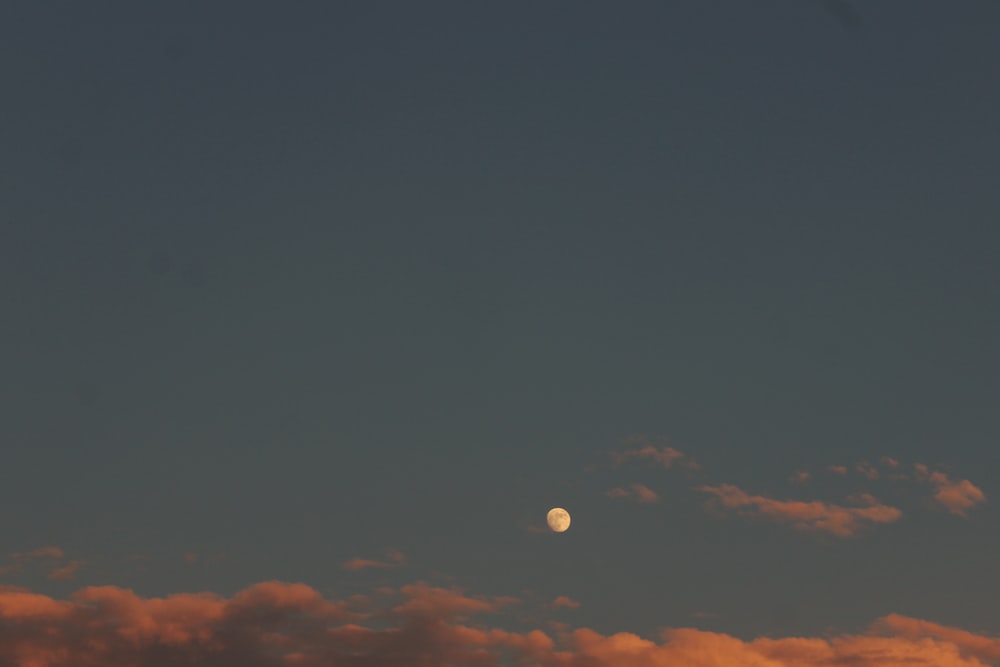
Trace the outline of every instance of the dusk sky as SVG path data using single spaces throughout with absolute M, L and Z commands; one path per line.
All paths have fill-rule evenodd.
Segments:
M 983 0 L 426 1 L 113 3 L 7 2 L 0 10 L 0 462 L 0 667 L 979 667 L 1000 665 L 1000 217 L 1000 3 Z M 573 522 L 564 534 L 545 527 L 549 508 L 566 507 Z

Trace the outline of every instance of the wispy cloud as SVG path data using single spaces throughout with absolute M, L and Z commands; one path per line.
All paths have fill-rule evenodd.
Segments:
M 827 471 L 833 474 L 840 475 L 846 475 L 848 471 L 847 467 L 842 465 L 827 465 Z
M 391 568 L 398 567 L 404 564 L 406 560 L 405 554 L 397 550 L 387 550 L 385 560 L 367 559 L 356 557 L 342 564 L 343 569 L 354 571 L 373 568 Z
M 795 484 L 804 484 L 808 482 L 812 477 L 811 473 L 805 470 L 798 470 L 793 473 L 789 478 L 789 482 Z
M 968 511 L 986 502 L 986 495 L 983 491 L 968 480 L 952 480 L 945 472 L 933 471 L 923 464 L 914 464 L 915 477 L 919 480 L 929 482 L 933 488 L 933 498 L 935 502 L 951 513 L 966 518 Z
M 38 548 L 27 552 L 18 552 L 10 554 L 10 558 L 16 561 L 25 561 L 37 559 L 59 559 L 65 556 L 64 552 L 60 547 L 52 546 Z
M 902 512 L 897 508 L 880 503 L 873 497 L 866 494 L 852 499 L 862 505 L 856 507 L 839 505 L 820 501 L 781 500 L 747 493 L 734 485 L 724 484 L 717 486 L 702 486 L 697 490 L 713 495 L 710 506 L 734 511 L 743 516 L 763 517 L 779 523 L 786 523 L 798 530 L 825 533 L 838 537 L 854 537 L 865 527 L 874 524 L 883 524 L 895 522 L 901 518 Z
M 551 606 L 553 608 L 561 608 L 576 609 L 580 607 L 581 603 L 578 601 L 566 596 L 558 596 L 552 601 Z
M 553 621 L 545 625 L 551 630 L 511 631 L 484 619 L 519 603 L 515 599 L 471 596 L 458 589 L 443 589 L 419 582 L 402 588 L 342 599 L 327 599 L 305 584 L 272 581 L 251 586 L 228 599 L 211 593 L 176 594 L 165 598 L 144 598 L 127 589 L 109 586 L 83 588 L 66 601 L 20 589 L 0 589 L 0 664 L 63 667 L 71 663 L 115 667 L 159 667 L 170 664 L 198 667 L 241 665 L 248 667 L 426 667 L 465 664 L 487 667 L 516 664 L 550 667 L 633 667 L 728 667 L 735 664 L 780 667 L 901 667 L 981 667 L 1000 658 L 1000 639 L 897 614 L 878 619 L 867 632 L 816 637 L 763 637 L 748 639 L 690 628 L 666 628 L 655 641 L 626 631 L 610 635 Z
M 879 471 L 867 461 L 862 461 L 855 466 L 856 471 L 866 478 L 873 481 L 878 479 L 880 475 Z
M 567 609 L 580 609 L 580 603 L 572 598 L 564 595 L 561 595 L 554 600 L 549 606 L 554 609 L 558 609 L 561 607 Z
M 64 552 L 61 548 L 54 546 L 47 546 L 24 552 L 15 552 L 8 555 L 9 561 L 7 565 L 0 566 L 0 576 L 21 573 L 24 569 L 25 565 L 33 561 L 42 560 L 60 559 L 65 556 Z
M 613 463 L 617 466 L 632 460 L 648 460 L 660 465 L 665 469 L 669 469 L 675 465 L 679 465 L 691 469 L 700 469 L 700 465 L 696 461 L 679 450 L 669 446 L 657 446 L 644 436 L 635 436 L 627 440 L 627 447 L 623 450 L 616 450 L 611 452 Z
M 639 503 L 649 504 L 658 502 L 660 498 L 658 494 L 648 487 L 640 483 L 632 483 L 629 488 L 619 487 L 614 488 L 605 493 L 606 496 L 613 498 L 635 498 Z
M 48 579 L 55 581 L 68 581 L 73 579 L 76 573 L 82 564 L 82 562 L 75 560 L 64 566 L 53 569 L 48 575 Z

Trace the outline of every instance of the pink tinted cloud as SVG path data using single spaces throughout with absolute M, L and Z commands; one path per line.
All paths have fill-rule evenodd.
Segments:
M 826 467 L 829 473 L 840 475 L 846 475 L 848 471 L 847 467 L 842 465 L 830 465 Z
M 812 477 L 811 473 L 805 470 L 800 470 L 794 472 L 789 478 L 789 482 L 796 484 L 804 484 L 808 482 Z
M 43 547 L 27 552 L 20 552 L 11 554 L 12 559 L 21 561 L 46 558 L 56 559 L 65 557 L 64 551 L 60 548 L 53 545 L 48 547 Z
M 862 529 L 870 525 L 891 523 L 900 519 L 903 513 L 897 508 L 882 504 L 872 497 L 854 498 L 864 506 L 850 507 L 819 501 L 780 500 L 759 495 L 751 495 L 733 485 L 723 484 L 718 486 L 702 486 L 697 490 L 714 495 L 710 506 L 734 511 L 743 516 L 763 517 L 779 523 L 786 523 L 798 530 L 824 533 L 843 538 L 856 536 Z
M 537 629 L 510 631 L 484 620 L 512 603 L 510 598 L 485 598 L 419 583 L 393 591 L 384 605 L 372 601 L 382 596 L 362 596 L 345 600 L 330 600 L 304 585 L 265 581 L 227 598 L 209 593 L 178 594 L 164 598 L 144 598 L 128 590 L 111 586 L 84 588 L 65 601 L 19 589 L 0 589 L 0 664 L 27 667 L 141 667 L 238 665 L 242 667 L 439 667 L 446 665 L 561 667 L 821 667 L 984 667 L 1000 655 L 1000 639 L 899 615 L 885 616 L 861 634 L 828 634 L 821 637 L 762 637 L 745 640 L 721 633 L 685 628 L 665 628 L 656 641 L 625 632 L 609 635 L 560 623 L 548 623 L 554 634 Z
M 968 480 L 953 480 L 943 472 L 930 470 L 925 464 L 914 464 L 916 479 L 930 483 L 934 489 L 933 496 L 934 501 L 951 513 L 966 518 L 968 511 L 986 502 L 987 498 L 983 491 Z
M 384 560 L 367 559 L 356 557 L 342 564 L 342 568 L 347 570 L 356 571 L 372 568 L 391 568 L 398 567 L 404 564 L 406 560 L 405 555 L 399 551 L 390 549 L 386 552 L 386 556 Z
M 612 451 L 611 456 L 616 467 L 628 461 L 635 460 L 648 460 L 663 466 L 666 470 L 677 464 L 693 470 L 700 469 L 700 465 L 682 452 L 672 447 L 667 446 L 657 447 L 646 438 L 642 436 L 637 436 L 629 440 L 632 446 L 621 451 Z
M 1000 662 L 1000 637 L 990 637 L 973 633 L 968 631 L 897 614 L 890 614 L 874 623 L 873 630 L 913 640 L 929 637 L 949 642 L 957 646 L 966 653 L 985 660 Z
M 640 483 L 633 483 L 628 490 L 622 487 L 617 487 L 606 492 L 605 495 L 612 498 L 626 498 L 633 497 L 639 502 L 645 504 L 655 503 L 659 501 L 659 496 L 655 491 Z
M 866 461 L 863 461 L 855 466 L 856 471 L 868 479 L 873 481 L 878 479 L 880 475 L 879 471 L 873 466 Z
M 68 581 L 73 579 L 77 571 L 82 564 L 82 561 L 73 561 L 65 566 L 53 569 L 48 575 L 48 579 L 55 581 Z
M 576 609 L 582 606 L 580 602 L 566 596 L 557 596 L 551 604 L 551 607 L 556 608 L 561 608 Z

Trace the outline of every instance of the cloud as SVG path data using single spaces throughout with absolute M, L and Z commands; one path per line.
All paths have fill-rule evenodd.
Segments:
M 739 515 L 763 517 L 779 523 L 787 523 L 797 530 L 826 533 L 838 537 L 854 537 L 867 525 L 896 522 L 903 515 L 899 509 L 879 503 L 875 498 L 869 495 L 854 497 L 854 501 L 864 505 L 860 507 L 850 507 L 818 501 L 804 501 L 780 500 L 758 495 L 751 495 L 733 485 L 723 484 L 718 486 L 701 486 L 698 490 L 715 496 L 709 506 L 738 511 Z
M 666 469 L 670 469 L 675 463 L 690 469 L 700 469 L 700 465 L 682 452 L 672 447 L 666 446 L 658 448 L 643 436 L 635 436 L 627 441 L 635 445 L 622 451 L 612 451 L 611 456 L 615 465 L 618 466 L 630 460 L 650 460 L 661 465 Z
M 803 484 L 807 482 L 812 478 L 812 474 L 810 472 L 803 470 L 795 471 L 789 478 L 789 482 L 796 484 Z
M 562 607 L 572 609 L 576 609 L 582 606 L 580 602 L 565 596 L 557 596 L 551 604 L 551 608 L 558 608 Z
M 55 581 L 68 581 L 74 578 L 75 574 L 81 565 L 82 561 L 72 561 L 65 566 L 53 569 L 48 575 L 48 579 Z
M 637 459 L 649 459 L 662 465 L 665 469 L 669 469 L 675 462 L 683 459 L 684 454 L 678 450 L 670 447 L 666 447 L 658 449 L 651 445 L 644 446 L 631 449 L 620 452 L 612 452 L 612 456 L 617 466 L 627 461 Z
M 356 557 L 342 564 L 343 569 L 355 571 L 372 568 L 391 568 L 398 567 L 405 563 L 406 559 L 405 555 L 397 550 L 390 549 L 386 553 L 386 560 L 381 561 Z
M 916 640 L 925 637 L 930 637 L 949 642 L 959 647 L 965 653 L 988 661 L 1000 661 L 1000 637 L 989 637 L 931 622 L 894 614 L 890 614 L 875 623 L 872 628 L 889 634 Z
M 666 628 L 655 640 L 624 632 L 608 635 L 559 623 L 548 623 L 549 630 L 509 631 L 483 619 L 515 603 L 513 599 L 470 596 L 457 589 L 442 589 L 420 582 L 383 594 L 330 601 L 305 584 L 273 582 L 259 583 L 228 598 L 209 593 L 178 594 L 163 598 L 143 598 L 129 590 L 111 586 L 83 588 L 65 601 L 21 589 L 0 588 L 0 664 L 27 667 L 69 667 L 74 664 L 107 667 L 216 667 L 223 664 L 250 667 L 429 667 L 460 664 L 481 667 L 520 664 L 536 667 L 727 667 L 740 664 L 749 667 L 983 667 L 1000 656 L 1000 639 L 895 614 L 882 617 L 864 633 L 798 637 L 741 639 L 726 634 L 689 628 Z
M 930 470 L 927 466 L 919 463 L 914 465 L 915 475 L 918 480 L 929 482 L 934 487 L 933 500 L 952 514 L 965 517 L 970 509 L 985 503 L 987 499 L 985 493 L 968 480 L 955 481 L 943 472 Z
M 47 558 L 57 559 L 65 556 L 64 552 L 61 548 L 53 546 L 43 547 L 27 552 L 14 553 L 9 556 L 14 560 L 19 561 L 24 561 L 36 559 Z
M 612 489 L 605 493 L 606 496 L 613 498 L 625 498 L 632 497 L 636 498 L 638 502 L 646 504 L 655 503 L 659 501 L 659 496 L 655 491 L 640 483 L 633 483 L 629 489 L 618 487 Z
M 880 458 L 880 463 L 886 467 L 891 469 L 895 469 L 899 467 L 900 463 L 898 460 L 888 456 L 884 456 Z
M 880 475 L 878 470 L 866 461 L 862 461 L 856 466 L 855 470 L 868 479 L 873 481 L 878 479 Z
M 22 572 L 26 563 L 34 560 L 63 558 L 65 554 L 61 548 L 54 546 L 48 546 L 35 549 L 31 551 L 23 552 L 16 552 L 9 554 L 10 563 L 0 567 L 0 576 L 11 574 L 16 574 Z
M 827 470 L 831 473 L 839 475 L 846 475 L 848 471 L 847 467 L 842 465 L 828 465 Z

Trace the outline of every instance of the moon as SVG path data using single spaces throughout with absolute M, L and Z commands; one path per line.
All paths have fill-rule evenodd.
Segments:
M 570 526 L 571 518 L 567 510 L 557 507 L 550 510 L 547 514 L 546 520 L 549 527 L 552 531 L 559 533 L 565 532 Z

